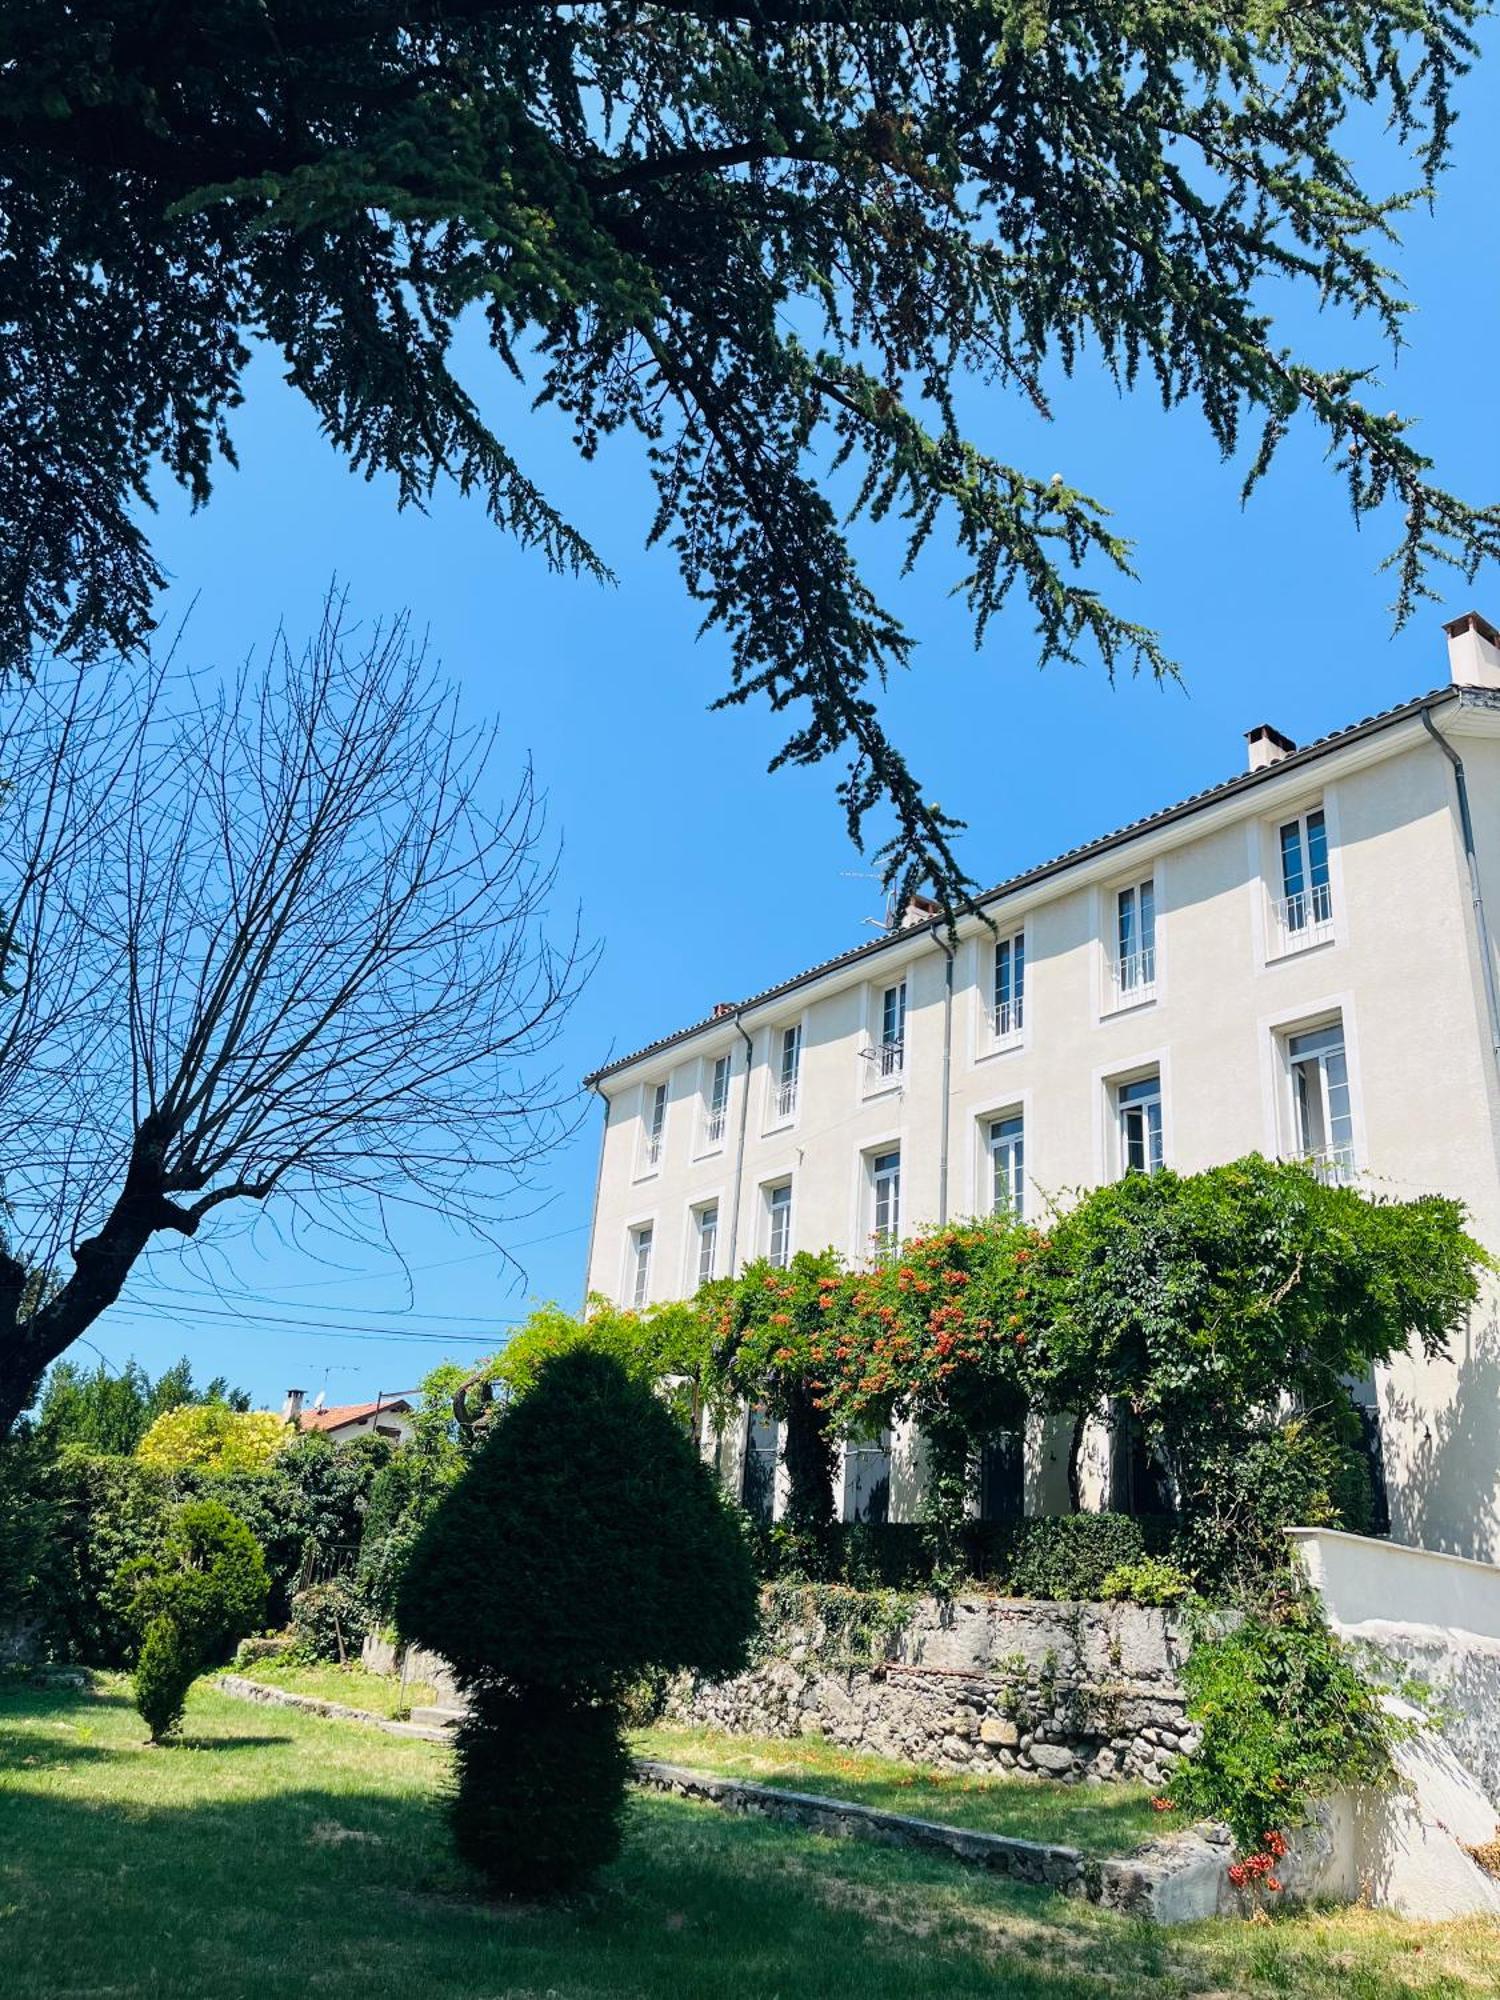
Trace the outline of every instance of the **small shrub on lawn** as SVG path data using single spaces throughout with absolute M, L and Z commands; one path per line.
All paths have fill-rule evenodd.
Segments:
M 570 1886 L 615 1851 L 628 1762 L 618 1743 L 620 1698 L 651 1669 L 727 1675 L 743 1665 L 757 1616 L 756 1585 L 746 1537 L 711 1473 L 661 1400 L 606 1355 L 576 1347 L 544 1362 L 530 1391 L 499 1420 L 487 1442 L 420 1534 L 397 1598 L 401 1634 L 443 1655 L 475 1703 L 459 1760 L 452 1819 L 466 1855 L 501 1892 L 530 1894 Z M 508 1830 L 510 1814 L 530 1828 L 524 1846 Z M 584 1773 L 577 1798 L 570 1793 L 574 1759 Z
M 161 1743 L 178 1727 L 188 1691 L 201 1666 L 198 1648 L 179 1619 L 169 1611 L 162 1611 L 148 1621 L 141 1641 L 133 1681 L 133 1692 L 137 1709 L 148 1726 L 152 1743 Z
M 157 1743 L 176 1725 L 190 1681 L 202 1667 L 225 1656 L 233 1645 L 263 1624 L 270 1583 L 258 1544 L 243 1523 L 217 1502 L 199 1501 L 180 1508 L 170 1522 L 158 1553 L 126 1566 L 134 1591 L 131 1610 L 142 1639 L 135 1684 L 136 1702 Z

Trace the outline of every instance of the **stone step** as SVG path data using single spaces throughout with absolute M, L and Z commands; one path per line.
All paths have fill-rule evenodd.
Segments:
M 462 1720 L 465 1712 L 455 1707 L 443 1705 L 424 1705 L 413 1707 L 409 1719 L 413 1725 L 431 1728 L 453 1728 Z

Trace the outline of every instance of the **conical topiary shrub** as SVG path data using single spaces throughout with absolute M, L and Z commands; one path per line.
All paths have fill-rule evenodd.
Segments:
M 756 1582 L 741 1524 L 686 1435 L 657 1397 L 606 1356 L 577 1348 L 544 1364 L 530 1393 L 510 1410 L 419 1537 L 398 1595 L 397 1617 L 403 1636 L 443 1655 L 471 1697 L 471 1714 L 460 1737 L 452 1822 L 462 1852 L 505 1893 L 537 1893 L 572 1886 L 616 1851 L 628 1766 L 619 1737 L 618 1698 L 627 1685 L 652 1669 L 726 1675 L 742 1667 L 756 1620 Z

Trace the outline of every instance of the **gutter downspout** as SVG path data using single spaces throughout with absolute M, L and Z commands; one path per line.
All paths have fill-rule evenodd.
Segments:
M 1466 859 L 1488 1017 L 1493 1058 L 1500 1072 L 1500 1000 L 1482 892 L 1464 764 L 1456 751 L 1432 721 L 1429 710 L 1425 707 L 1419 711 L 1424 728 L 1452 765 L 1455 779 L 1461 835 Z
M 586 1312 L 589 1293 L 589 1286 L 598 1220 L 599 1202 L 610 1108 L 610 1098 L 596 1079 L 591 1081 L 591 1087 L 604 1105 L 604 1121 L 601 1133 L 597 1161 L 593 1205 L 591 1212 L 582 1297 L 580 1312 Z
M 940 919 L 931 926 L 932 937 L 945 955 L 942 1081 L 941 1090 L 938 1226 L 946 1225 L 948 1218 L 952 1042 L 951 1038 L 955 959 L 955 949 L 941 933 L 940 927 L 948 920 Z
M 742 1009 L 735 1009 L 734 1026 L 744 1042 L 747 1050 L 745 1081 L 739 1121 L 729 1247 L 728 1276 L 737 1276 L 737 1253 L 743 1180 L 743 1166 L 753 1061 L 753 1039 L 742 1027 Z

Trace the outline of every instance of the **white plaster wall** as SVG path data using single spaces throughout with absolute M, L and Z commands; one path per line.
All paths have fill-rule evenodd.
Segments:
M 1400 1197 L 1435 1190 L 1465 1199 L 1481 1241 L 1500 1250 L 1499 1098 L 1449 765 L 1413 719 L 1036 885 L 990 911 L 1003 934 L 1025 926 L 1028 958 L 1027 1029 L 1019 1047 L 997 1051 L 986 1026 L 993 934 L 971 920 L 961 931 L 953 979 L 947 1214 L 977 1213 L 989 1204 L 984 1132 L 994 1114 L 1019 1109 L 1025 1118 L 1029 1211 L 1037 1217 L 1118 1171 L 1108 1084 L 1150 1064 L 1162 1073 L 1166 1161 L 1186 1172 L 1254 1150 L 1292 1150 L 1290 1099 L 1280 1039 L 1288 1029 L 1341 1013 L 1354 1088 L 1355 1146 L 1368 1188 Z M 589 1287 L 623 1297 L 629 1228 L 649 1219 L 655 1232 L 652 1296 L 677 1297 L 694 1288 L 693 1207 L 718 1199 L 720 1270 L 765 1251 L 767 1184 L 791 1178 L 793 1247 L 865 1255 L 870 1222 L 867 1161 L 875 1151 L 901 1147 L 904 1230 L 939 1219 L 945 952 L 927 927 L 897 935 L 887 950 L 744 1015 L 753 1061 L 730 1019 L 611 1078 Z M 1415 1357 L 1383 1372 L 1379 1390 L 1396 1536 L 1458 1553 L 1500 1558 L 1500 1291 L 1493 1287 L 1450 1357 L 1434 1364 Z M 1330 822 L 1335 936 L 1290 958 L 1273 956 L 1268 877 L 1279 822 L 1320 803 Z M 1107 949 L 1117 887 L 1152 873 L 1157 886 L 1157 997 L 1127 1011 L 1108 1011 Z M 1494 919 L 1500 924 L 1500 712 L 1465 716 L 1462 740 Z M 878 990 L 904 972 L 909 983 L 904 1074 L 884 1085 L 861 1055 L 877 1022 Z M 795 1119 L 776 1124 L 771 1066 L 780 1027 L 803 1021 L 801 1089 Z M 713 1056 L 734 1056 L 725 1140 L 711 1152 L 702 1145 L 703 1105 Z M 642 1172 L 639 1131 L 646 1093 L 669 1080 L 667 1125 L 660 1169 Z M 1040 1505 L 1066 1504 L 1051 1451 L 1028 1482 Z
M 1371 1645 L 1436 1690 L 1444 1716 L 1442 1735 L 1446 1755 L 1456 1758 L 1500 1813 L 1500 1567 L 1328 1530 L 1297 1529 L 1288 1534 L 1336 1632 L 1355 1642 Z

